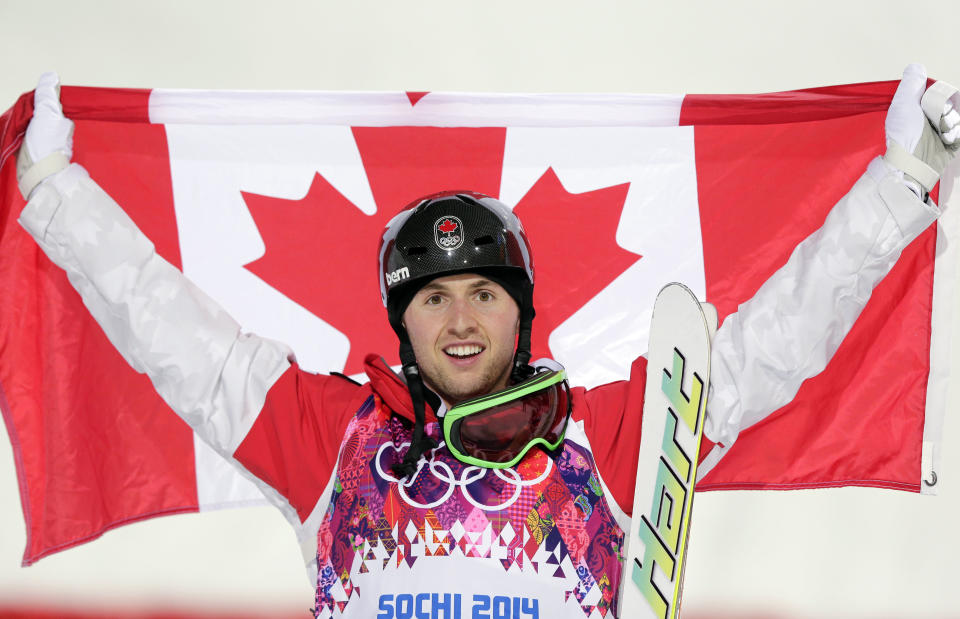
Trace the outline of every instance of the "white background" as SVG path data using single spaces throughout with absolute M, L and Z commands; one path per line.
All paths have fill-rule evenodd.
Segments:
M 691 93 L 771 91 L 896 78 L 909 61 L 925 62 L 932 76 L 960 85 L 956 18 L 950 15 L 951 2 L 851 1 L 676 3 L 539 1 L 509 2 L 498 0 L 232 2 L 35 2 L 0 0 L 0 108 L 6 108 L 46 70 L 59 70 L 64 83 L 93 86 L 270 89 Z M 755 493 L 709 492 L 698 497 L 686 583 L 685 617 L 960 617 L 960 532 L 960 460 L 956 453 L 960 430 L 948 410 L 944 431 L 944 457 L 938 497 L 862 489 Z M 15 599 L 98 609 L 113 604 L 175 608 L 281 609 L 298 613 L 312 605 L 312 591 L 304 577 L 294 539 L 279 515 L 266 508 L 163 518 L 113 531 L 94 543 L 45 559 L 31 569 L 18 567 L 26 539 L 8 441 L 0 439 L 0 604 Z M 960 398 L 955 379 L 950 400 Z

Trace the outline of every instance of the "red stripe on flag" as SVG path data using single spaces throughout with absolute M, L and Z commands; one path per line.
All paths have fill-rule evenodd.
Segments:
M 0 380 L 4 418 L 14 447 L 28 540 L 23 561 L 26 566 L 53 552 L 96 538 L 110 528 L 156 515 L 197 510 L 197 501 L 192 432 L 167 408 L 145 376 L 135 373 L 107 340 L 60 269 L 53 266 L 15 220 L 24 204 L 16 186 L 14 157 L 7 158 L 0 173 L 0 187 L 6 209 L 0 213 L 0 241 L 5 257 L 0 263 L 0 287 L 8 293 L 0 307 L 0 324 L 17 326 L 0 331 Z M 179 267 L 180 259 L 164 127 L 144 124 L 146 95 L 121 90 L 116 101 L 102 101 L 103 89 L 64 89 L 64 101 L 88 117 L 99 117 L 98 104 L 112 116 L 119 107 L 127 111 L 124 119 L 137 122 L 76 121 L 75 157 L 124 208 L 155 243 L 159 253 Z M 18 139 L 33 107 L 19 104 L 4 117 L 4 150 Z M 80 95 L 95 94 L 89 101 Z
M 679 125 L 741 125 L 793 123 L 828 119 L 873 112 L 885 112 L 899 81 L 885 81 L 824 87 L 784 92 L 742 95 L 738 94 L 688 95 L 684 96 Z
M 61 91 L 61 99 L 66 117 L 75 120 L 101 120 L 124 123 L 149 123 L 149 100 L 151 91 L 147 89 L 82 87 L 76 86 L 62 86 Z
M 825 371 L 804 383 L 794 401 L 742 433 L 735 447 L 699 485 L 697 489 L 778 489 L 852 485 L 918 490 L 929 351 L 935 228 L 931 228 L 908 248 L 890 275 L 877 287 L 869 304 Z M 728 127 L 697 126 L 695 130 L 696 160 L 708 299 L 716 305 L 721 316 L 729 315 L 786 261 L 794 246 L 820 226 L 829 210 L 863 172 L 869 160 L 884 149 L 883 111 L 815 122 Z

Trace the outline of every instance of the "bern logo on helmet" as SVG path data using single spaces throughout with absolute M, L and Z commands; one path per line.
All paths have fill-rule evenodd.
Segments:
M 462 227 L 462 223 L 459 218 L 452 216 L 445 216 L 437 220 L 434 225 L 435 241 L 439 248 L 446 250 L 453 250 L 458 248 L 462 245 L 464 237 Z
M 385 273 L 386 283 L 389 286 L 398 283 L 403 280 L 409 278 L 410 275 L 408 267 L 405 266 L 391 272 Z

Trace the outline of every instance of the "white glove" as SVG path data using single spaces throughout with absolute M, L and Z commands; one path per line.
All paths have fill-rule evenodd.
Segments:
M 882 159 L 888 166 L 904 174 L 904 180 L 922 198 L 933 189 L 947 164 L 960 147 L 960 95 L 955 88 L 944 82 L 937 82 L 928 89 L 925 67 L 919 64 L 912 64 L 907 66 L 887 113 L 885 125 L 887 146 L 887 152 Z
M 17 164 L 17 175 L 19 187 L 25 199 L 28 199 L 34 188 L 44 179 L 67 166 L 72 156 L 72 146 L 73 122 L 65 118 L 59 98 L 59 77 L 54 71 L 42 74 L 34 93 L 34 108 L 33 117 L 28 127 L 18 155 Z

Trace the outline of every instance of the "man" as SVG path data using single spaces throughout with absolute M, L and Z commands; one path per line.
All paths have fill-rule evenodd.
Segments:
M 241 332 L 234 321 L 157 254 L 122 211 L 77 165 L 69 165 L 71 125 L 60 112 L 54 76 L 44 76 L 37 89 L 35 112 L 18 159 L 18 178 L 28 203 L 19 219 L 48 255 L 63 268 L 112 342 L 135 368 L 148 374 L 165 401 L 220 453 L 252 476 L 296 528 L 315 590 L 317 616 L 390 617 L 517 617 L 616 616 L 624 531 L 627 527 L 643 396 L 645 359 L 637 358 L 629 380 L 592 389 L 567 388 L 562 369 L 549 360 L 528 363 L 535 269 L 522 227 L 510 209 L 491 198 L 467 192 L 448 192 L 417 200 L 388 224 L 379 251 L 382 298 L 400 341 L 403 379 L 374 354 L 366 358 L 367 385 L 300 371 L 288 347 Z M 802 381 L 823 369 L 872 291 L 908 243 L 934 220 L 940 211 L 926 199 L 959 134 L 956 91 L 935 85 L 923 104 L 938 125 L 932 129 L 920 107 L 927 80 L 920 67 L 909 67 L 887 115 L 888 155 L 876 160 L 816 233 L 802 243 L 787 262 L 736 314 L 727 317 L 715 340 L 708 436 L 730 448 L 739 430 L 790 401 Z

